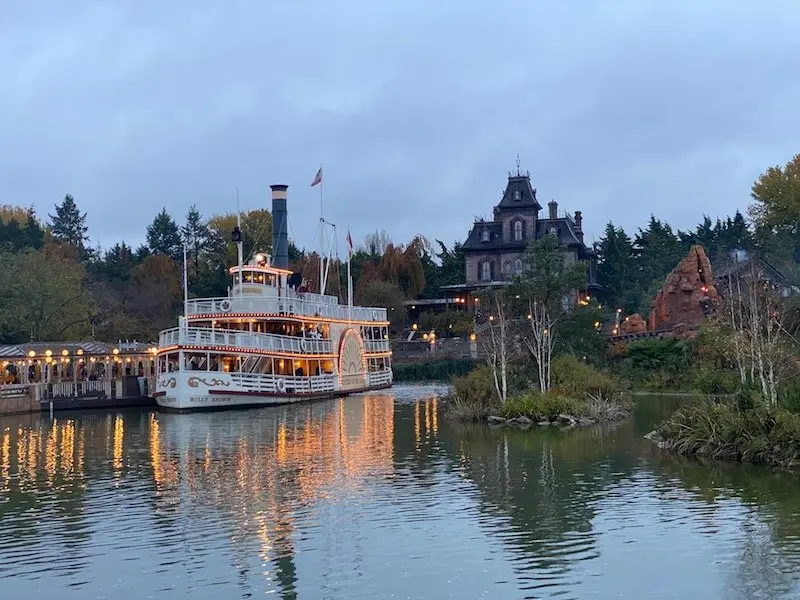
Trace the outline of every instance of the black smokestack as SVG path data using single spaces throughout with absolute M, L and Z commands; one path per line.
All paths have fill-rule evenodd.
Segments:
M 272 265 L 278 268 L 284 269 L 288 269 L 288 225 L 287 202 L 287 193 L 288 185 L 278 184 L 270 186 L 272 194 L 272 250 L 273 254 L 272 259 Z

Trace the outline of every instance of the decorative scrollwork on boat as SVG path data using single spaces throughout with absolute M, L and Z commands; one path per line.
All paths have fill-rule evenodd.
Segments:
M 199 387 L 200 382 L 208 387 L 219 386 L 223 386 L 228 387 L 232 384 L 230 382 L 219 378 L 213 378 L 209 380 L 200 377 L 192 376 L 187 381 L 187 385 L 190 387 L 195 388 Z
M 171 388 L 175 388 L 177 384 L 175 377 L 171 377 L 165 380 L 163 380 L 163 379 L 159 381 L 159 387 Z

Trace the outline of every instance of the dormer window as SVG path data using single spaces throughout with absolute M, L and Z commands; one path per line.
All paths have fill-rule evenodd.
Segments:
M 514 193 L 514 200 L 516 201 L 520 201 L 521 199 L 521 194 L 520 190 L 515 190 Z
M 558 231 L 557 227 L 553 226 L 549 228 L 549 234 L 554 236 L 557 237 L 558 237 Z
M 513 241 L 522 241 L 523 237 L 523 223 L 520 219 L 513 222 Z
M 490 240 L 490 233 L 488 229 L 484 229 L 482 233 L 482 241 L 485 242 L 489 242 Z

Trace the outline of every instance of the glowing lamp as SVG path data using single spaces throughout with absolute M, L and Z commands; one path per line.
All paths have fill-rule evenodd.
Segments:
M 115 348 L 112 350 L 112 354 L 117 355 L 120 353 L 119 349 Z
M 69 351 L 67 349 L 63 349 L 61 353 L 63 357 L 64 355 L 65 357 L 69 355 Z
M 35 351 L 32 350 L 28 352 L 28 356 L 31 358 L 35 357 Z
M 48 349 L 45 353 L 45 356 L 49 358 L 50 356 L 51 358 L 53 353 L 52 351 Z
M 76 353 L 78 356 L 82 356 L 84 353 L 83 349 L 78 349 L 76 352 Z

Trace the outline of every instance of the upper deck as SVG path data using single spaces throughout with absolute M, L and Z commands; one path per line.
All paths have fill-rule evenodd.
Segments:
M 198 319 L 249 316 L 278 316 L 283 317 L 292 316 L 331 321 L 377 324 L 384 324 L 388 322 L 386 308 L 349 306 L 339 304 L 335 297 L 309 293 L 296 293 L 290 290 L 286 296 L 248 295 L 212 298 L 190 300 L 187 305 L 186 316 L 189 320 Z

